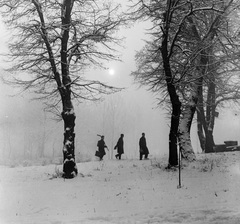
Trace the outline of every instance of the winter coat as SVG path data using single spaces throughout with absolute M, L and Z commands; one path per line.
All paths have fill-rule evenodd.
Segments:
M 123 154 L 124 153 L 124 149 L 123 144 L 124 146 L 124 142 L 122 137 L 121 136 L 118 140 L 118 141 L 115 147 L 113 148 L 116 149 L 117 149 L 118 154 Z
M 99 153 L 100 153 L 100 156 L 104 156 L 106 154 L 105 149 L 107 146 L 105 144 L 104 140 L 102 139 L 100 140 L 99 140 L 97 144 Z
M 149 153 L 146 143 L 146 138 L 142 136 L 139 141 L 139 143 L 140 153 L 145 154 L 149 154 Z

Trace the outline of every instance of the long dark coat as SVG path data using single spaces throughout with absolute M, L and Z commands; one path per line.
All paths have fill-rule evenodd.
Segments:
M 139 141 L 139 146 L 141 155 L 142 154 L 149 154 L 149 151 L 146 144 L 146 138 L 143 136 L 142 136 Z
M 101 158 L 102 157 L 106 154 L 105 149 L 107 146 L 105 144 L 104 140 L 102 139 L 100 140 L 99 140 L 97 144 L 99 153 L 100 153 Z
M 120 137 L 118 140 L 118 141 L 115 147 L 113 148 L 116 149 L 117 149 L 118 154 L 123 154 L 124 152 L 124 145 L 123 147 L 124 144 L 123 137 Z

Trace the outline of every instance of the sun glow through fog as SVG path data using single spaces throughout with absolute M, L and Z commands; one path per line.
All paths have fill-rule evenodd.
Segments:
M 108 70 L 108 74 L 112 76 L 115 74 L 115 70 L 111 68 L 109 69 Z

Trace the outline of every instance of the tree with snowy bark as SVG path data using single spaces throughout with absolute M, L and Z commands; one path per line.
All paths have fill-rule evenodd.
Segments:
M 151 19 L 153 26 L 150 32 L 152 40 L 147 42 L 145 48 L 141 51 L 137 53 L 136 58 L 138 66 L 137 71 L 132 73 L 136 80 L 142 85 L 148 86 L 150 90 L 162 96 L 161 102 L 169 102 L 171 106 L 171 122 L 169 138 L 169 166 L 177 165 L 177 142 L 179 142 L 179 146 L 183 157 L 191 161 L 195 159 L 193 148 L 191 142 L 190 133 L 192 122 L 198 103 L 204 81 L 208 75 L 209 79 L 214 83 L 212 73 L 209 69 L 213 69 L 213 56 L 211 50 L 216 44 L 216 40 L 219 36 L 217 31 L 225 25 L 226 18 L 232 10 L 230 10 L 238 4 L 232 0 L 227 3 L 223 1 L 170 1 L 138 1 L 133 7 L 137 15 L 135 19 L 144 18 Z M 220 51 L 224 53 L 225 59 L 228 52 Z M 235 58 L 231 60 L 236 60 L 236 50 L 235 53 Z
M 195 103 L 191 104 L 193 110 L 193 116 L 197 105 L 198 123 L 198 132 L 201 146 L 205 148 L 207 152 L 212 152 L 214 147 L 213 133 L 215 113 L 216 114 L 217 99 L 224 91 L 235 100 L 239 99 L 239 88 L 236 81 L 236 72 L 239 71 L 239 60 L 237 56 L 239 49 L 239 39 L 236 34 L 232 29 L 233 24 L 229 22 L 233 13 L 233 9 L 239 8 L 239 1 L 231 1 L 227 2 L 221 1 L 215 2 L 214 7 L 210 10 L 206 8 L 211 6 L 214 2 L 200 1 L 196 3 L 200 10 L 196 10 L 193 14 L 186 19 L 186 23 L 183 30 L 184 34 L 193 44 L 191 49 L 187 48 L 189 50 L 186 53 L 189 57 L 187 66 L 194 69 L 192 77 L 191 73 L 187 74 L 179 86 L 182 97 L 182 105 L 190 105 L 187 103 L 183 103 L 184 101 L 191 102 L 191 98 L 186 100 L 186 96 L 193 96 L 190 91 L 196 92 L 194 94 Z M 189 91 L 189 86 L 194 84 L 196 86 Z M 220 84 L 226 82 L 226 87 Z M 187 135 L 190 139 L 190 129 Z M 225 97 L 225 100 L 232 100 L 230 98 Z M 235 87 L 235 90 L 230 94 L 230 88 L 232 91 Z M 207 109 L 204 110 L 204 104 Z M 204 129 L 205 135 L 202 132 Z M 221 96 L 221 102 L 223 99 Z M 181 124 L 179 129 L 181 130 Z
M 74 129 L 76 116 L 74 111 L 73 102 L 74 99 L 83 100 L 96 100 L 100 98 L 100 94 L 106 94 L 118 91 L 118 89 L 95 80 L 91 81 L 84 78 L 84 69 L 91 65 L 104 67 L 103 60 L 120 60 L 113 46 L 122 40 L 116 36 L 116 32 L 120 26 L 124 24 L 124 18 L 119 13 L 120 6 L 105 1 L 87 0 L 83 1 L 79 0 L 33 0 L 29 1 L 21 0 L 2 0 L 0 3 L 1 14 L 8 28 L 12 29 L 12 35 L 9 44 L 9 51 L 8 55 L 12 66 L 8 69 L 13 75 L 11 80 L 7 80 L 9 83 L 23 86 L 25 90 L 33 88 L 40 98 L 45 100 L 50 107 L 55 108 L 60 104 L 62 108 L 61 117 L 64 123 L 63 158 L 63 176 L 66 178 L 73 178 L 78 172 L 75 161 L 75 136 Z
M 239 66 L 240 62 L 238 57 L 240 48 L 239 29 L 238 23 L 239 17 L 238 12 L 240 5 L 240 1 L 229 1 L 227 4 L 222 1 L 222 13 L 211 13 L 207 11 L 195 17 L 194 24 L 197 24 L 198 29 L 193 32 L 195 37 L 202 39 L 202 33 L 208 34 L 209 39 L 204 52 L 201 57 L 202 75 L 203 78 L 198 88 L 199 90 L 197 110 L 197 120 L 198 134 L 201 147 L 204 152 L 213 152 L 215 144 L 214 141 L 213 134 L 215 119 L 218 113 L 216 112 L 217 108 L 223 107 L 227 103 L 239 103 L 240 96 L 239 75 L 238 75 L 240 67 Z

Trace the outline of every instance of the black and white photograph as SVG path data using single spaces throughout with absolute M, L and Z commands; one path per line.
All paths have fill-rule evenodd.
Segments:
M 240 0 L 0 0 L 0 188 L 0 224 L 240 224 Z

